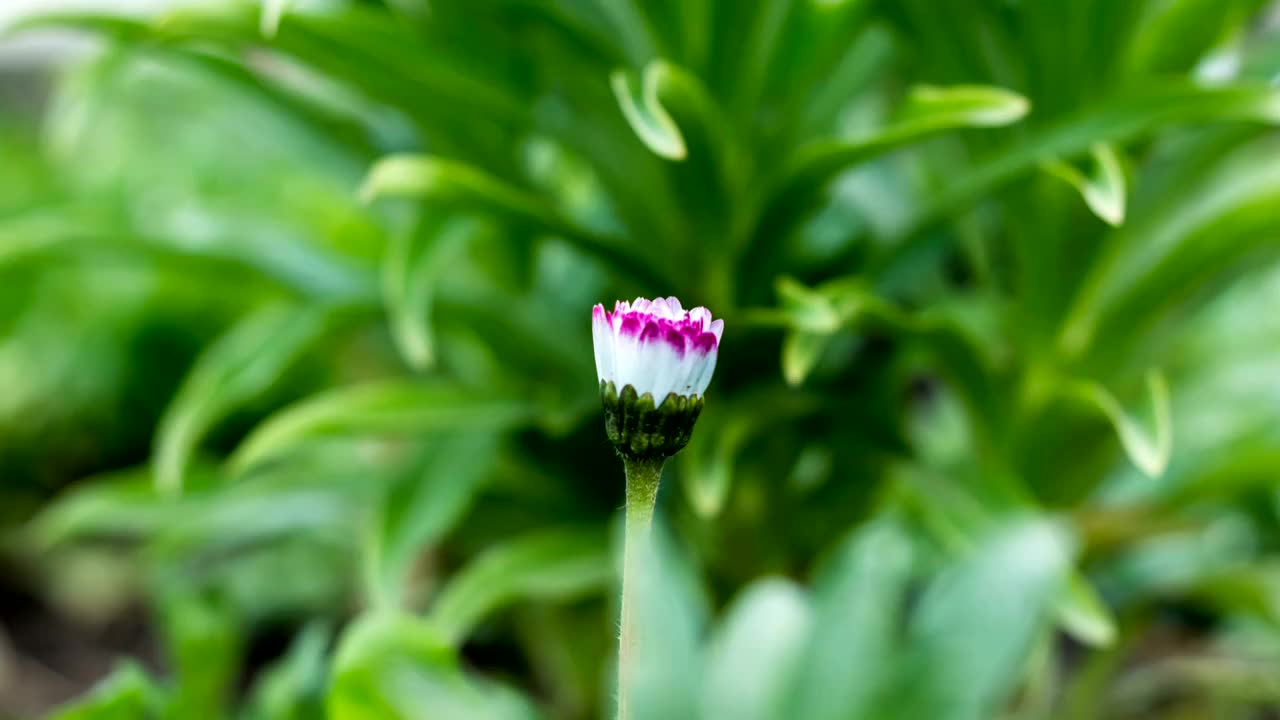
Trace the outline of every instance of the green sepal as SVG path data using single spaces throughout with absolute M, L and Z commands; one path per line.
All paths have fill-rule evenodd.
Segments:
M 695 424 L 704 404 L 704 399 L 696 395 L 686 396 L 669 393 L 659 406 L 650 392 L 640 396 L 632 385 L 625 385 L 620 394 L 613 383 L 602 381 L 600 385 L 601 399 L 605 411 L 606 429 L 609 439 L 623 456 L 636 459 L 664 459 L 678 452 L 688 444 Z

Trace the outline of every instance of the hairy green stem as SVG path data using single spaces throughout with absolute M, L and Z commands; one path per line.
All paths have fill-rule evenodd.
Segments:
M 630 674 L 640 633 L 634 615 L 637 596 L 639 591 L 641 561 L 648 553 L 652 520 L 664 459 L 641 459 L 624 457 L 626 484 L 624 551 L 620 622 L 618 693 L 618 720 L 625 720 L 628 716 Z

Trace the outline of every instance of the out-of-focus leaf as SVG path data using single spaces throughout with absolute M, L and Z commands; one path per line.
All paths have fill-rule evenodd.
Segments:
M 88 537 L 133 538 L 147 535 L 164 526 L 166 515 L 172 509 L 156 506 L 157 495 L 149 472 L 137 472 L 110 479 L 101 477 L 92 478 L 86 486 L 69 493 L 47 507 L 27 527 L 35 547 L 41 550 L 47 550 Z
M 1045 166 L 1046 170 L 1075 187 L 1091 211 L 1098 217 L 1113 226 L 1120 226 L 1124 221 L 1126 201 L 1126 193 L 1124 173 L 1115 149 L 1109 145 L 1098 144 L 1091 148 L 1089 155 L 1094 165 L 1093 173 L 1087 175 L 1073 165 L 1062 161 L 1049 161 Z
M 420 382 L 389 380 L 330 390 L 285 408 L 263 422 L 241 444 L 229 462 L 232 471 L 238 473 L 258 462 L 291 446 L 317 436 L 340 434 L 362 434 L 412 435 L 441 430 L 496 430 L 514 427 L 529 421 L 535 416 L 535 408 L 530 403 L 442 382 Z
M 755 7 L 747 14 L 749 25 L 745 35 L 742 54 L 734 66 L 736 71 L 733 80 L 731 107 L 736 117 L 740 117 L 749 127 L 759 110 L 761 97 L 765 90 L 772 63 L 778 55 L 778 49 L 783 37 L 783 30 L 795 4 L 792 0 L 779 0 Z
M 783 423 L 812 411 L 819 403 L 818 398 L 792 390 L 771 387 L 766 390 L 719 398 L 705 409 L 699 418 L 697 437 L 675 460 L 682 466 L 679 476 L 691 508 L 703 518 L 715 518 L 722 511 L 733 487 L 736 463 L 751 441 L 766 433 L 778 423 Z M 770 407 L 772 412 L 765 414 L 755 411 L 761 407 Z
M 1213 46 L 1221 42 L 1248 9 L 1249 0 L 1175 0 L 1171 2 L 1155 3 L 1148 6 L 1146 20 L 1139 25 L 1130 45 L 1125 48 L 1127 69 L 1131 73 L 1168 73 L 1189 71 Z
M 484 227 L 472 219 L 446 217 L 423 220 L 422 227 L 397 233 L 392 237 L 384 264 L 384 291 L 392 333 L 405 359 L 414 369 L 425 370 L 435 363 L 434 339 L 432 332 L 432 311 L 438 284 L 447 274 L 460 251 Z M 420 236 L 425 247 L 416 250 L 415 238 Z
M 276 664 L 266 669 L 255 682 L 249 696 L 249 717 L 255 720 L 314 720 L 323 716 L 325 682 L 327 678 L 327 657 L 332 631 L 321 622 L 316 621 L 307 625 L 294 639 L 284 657 Z
M 961 128 L 988 128 L 1005 126 L 1021 120 L 1031 108 L 1028 101 L 1018 94 L 998 88 L 975 86 L 938 87 L 934 86 L 920 86 L 913 89 L 898 114 L 890 124 L 864 137 L 851 140 L 832 140 L 815 143 L 801 150 L 796 159 L 785 171 L 780 185 L 789 193 L 795 188 L 810 192 L 834 178 L 838 173 L 883 153 L 940 132 Z
M 810 720 L 836 720 L 863 717 L 873 708 L 877 695 L 891 679 L 891 664 L 896 655 L 897 631 L 913 560 L 912 543 L 901 527 L 884 520 L 868 526 L 842 543 L 823 567 L 814 588 L 815 617 L 805 661 L 794 683 L 791 714 Z
M 1111 423 L 1126 454 L 1136 467 L 1152 478 L 1159 477 L 1167 466 L 1172 451 L 1173 433 L 1168 386 L 1163 374 L 1155 369 L 1147 374 L 1146 383 L 1151 403 L 1155 431 L 1149 434 L 1127 414 L 1123 406 L 1110 391 L 1097 382 L 1077 381 L 1067 387 L 1077 397 L 1097 408 Z
M 162 38 L 186 41 L 211 41 L 234 48 L 259 45 L 266 38 L 271 46 L 412 114 L 416 120 L 437 126 L 448 119 L 442 114 L 425 112 L 425 100 L 446 100 L 456 107 L 508 121 L 523 118 L 526 108 L 516 86 L 502 82 L 489 57 L 473 54 L 463 57 L 455 46 L 432 42 L 386 13 L 355 5 L 304 12 L 302 6 L 280 17 L 274 32 L 264 39 L 262 31 L 263 11 L 253 3 L 186 5 L 165 13 L 155 27 Z
M 1138 332 L 1191 296 L 1194 289 L 1222 279 L 1225 273 L 1241 271 L 1241 261 L 1258 252 L 1274 251 L 1273 210 L 1280 198 L 1280 167 L 1270 160 L 1280 148 L 1274 137 L 1263 137 L 1238 147 L 1197 178 L 1165 196 L 1140 218 L 1134 218 L 1110 238 L 1109 252 L 1094 265 L 1063 324 L 1058 345 L 1070 356 L 1083 356 L 1088 350 L 1103 356 L 1126 348 L 1145 335 Z M 1277 108 L 1275 121 L 1280 122 L 1280 89 L 1272 99 Z M 1105 338 L 1108 342 L 1095 348 L 1095 341 Z
M 794 159 L 778 173 L 757 230 L 755 243 L 778 240 L 801 214 L 813 206 L 827 184 L 842 172 L 893 150 L 946 131 L 962 128 L 991 128 L 1012 124 L 1024 117 L 1030 108 L 1028 101 L 1017 93 L 997 88 L 974 86 L 942 87 L 922 86 L 913 90 L 894 121 L 866 136 L 849 140 L 828 140 L 815 142 L 799 150 Z
M 973 409 L 988 419 L 993 416 L 991 392 L 988 385 L 987 361 L 971 333 L 940 308 L 914 313 L 904 312 L 877 295 L 860 276 L 837 278 L 812 289 L 783 276 L 776 284 L 782 307 L 748 311 L 744 318 L 753 324 L 782 327 L 788 331 L 783 344 L 783 374 L 790 384 L 802 383 L 816 366 L 837 331 L 871 327 L 895 333 L 931 354 L 945 377 L 953 383 Z
M 154 452 L 155 482 L 161 493 L 172 494 L 180 491 L 191 456 L 206 433 L 241 404 L 252 400 L 271 388 L 292 363 L 331 327 L 334 317 L 330 308 L 268 305 L 252 313 L 234 326 L 201 355 L 166 411 L 157 429 Z
M 759 422 L 754 422 L 750 414 L 742 413 L 726 418 L 713 433 L 709 419 L 704 412 L 699 430 L 699 441 L 681 454 L 680 461 L 685 467 L 684 484 L 691 506 L 703 518 L 712 518 L 719 514 L 728 496 L 732 483 L 733 465 L 737 455 Z
M 1111 645 L 1115 639 L 1117 630 L 1115 618 L 1098 595 L 1092 584 L 1082 575 L 1075 573 L 1070 578 L 1065 592 L 1061 593 L 1057 605 L 1057 617 L 1064 630 L 1081 643 L 1095 647 L 1103 647 Z
M 367 200 L 383 197 L 403 197 L 427 199 L 458 207 L 492 213 L 500 217 L 528 224 L 560 236 L 584 250 L 632 272 L 656 272 L 652 266 L 632 249 L 622 248 L 616 241 L 599 236 L 572 223 L 555 211 L 550 203 L 526 191 L 465 164 L 441 158 L 421 155 L 396 155 L 382 159 L 371 169 L 360 190 L 361 196 Z
M 242 632 L 236 617 L 223 605 L 192 593 L 186 588 L 172 588 L 163 600 L 162 615 L 168 656 L 176 669 L 176 684 L 170 702 L 169 710 L 172 716 L 202 720 L 216 720 L 223 717 L 231 700 L 241 655 L 240 641 Z
M 931 241 L 924 231 L 943 218 L 950 216 L 1051 158 L 1070 159 L 1086 153 L 1098 143 L 1110 144 L 1118 148 L 1163 127 L 1179 124 L 1218 122 L 1252 122 L 1272 125 L 1280 124 L 1280 90 L 1264 85 L 1242 85 L 1218 87 L 1200 87 L 1187 83 L 1154 83 L 1141 89 L 1084 110 L 1028 134 L 1017 143 L 988 157 L 963 175 L 961 180 L 946 185 L 906 232 L 910 241 L 898 245 L 883 261 L 884 265 L 910 258 L 919 245 Z
M 790 385 L 800 385 L 816 366 L 835 332 L 855 321 L 870 304 L 879 303 L 866 288 L 856 281 L 838 280 L 816 289 L 807 288 L 789 277 L 781 277 L 776 284 L 781 306 L 777 315 L 791 330 L 784 339 L 781 360 L 783 376 Z
M 635 606 L 635 627 L 638 631 L 629 666 L 629 701 L 626 714 L 627 720 L 663 720 L 676 717 L 696 717 L 699 697 L 704 677 L 703 654 L 700 641 L 707 619 L 707 604 L 687 559 L 676 547 L 661 526 L 655 526 L 651 541 L 638 554 L 637 587 L 633 589 Z
M 419 720 L 423 718 L 465 718 L 479 720 L 531 720 L 540 716 L 529 701 L 513 691 L 468 677 L 460 668 L 449 644 L 429 623 L 411 616 L 387 614 L 363 615 L 344 632 L 336 652 L 326 710 L 331 720 Z
M 724 619 L 712 637 L 707 655 L 707 671 L 702 693 L 703 718 L 736 718 L 742 720 L 769 720 L 786 716 L 794 710 L 788 706 L 787 691 L 791 682 L 804 671 L 800 664 L 815 621 L 814 612 L 804 591 L 792 583 L 777 578 L 758 581 L 745 589 L 728 610 Z
M 55 214 L 39 211 L 7 218 L 0 222 L 0 269 L 11 267 L 22 270 L 28 264 L 66 262 L 103 267 L 139 267 L 158 266 L 169 272 L 205 281 L 235 279 L 248 289 L 280 287 L 318 301 L 357 305 L 376 300 L 376 288 L 361 270 L 325 253 L 298 244 L 290 249 L 299 253 L 285 263 L 278 249 L 273 253 L 212 243 L 188 244 L 139 235 L 129 228 L 119 227 L 120 218 L 78 207 L 58 207 Z M 269 246 L 283 239 L 264 233 L 255 239 Z
M 470 563 L 443 588 L 430 611 L 430 618 L 446 641 L 460 643 L 485 616 L 506 604 L 519 599 L 550 600 L 570 599 L 605 588 L 614 575 L 606 537 L 600 530 L 567 530 L 557 529 L 530 534 L 491 548 Z
M 640 83 L 628 70 L 616 70 L 610 76 L 610 84 L 624 116 L 641 141 L 654 153 L 666 159 L 680 161 L 687 157 L 687 148 L 679 128 L 659 100 L 658 86 L 669 72 L 668 64 L 654 61 L 645 67 Z
M 270 38 L 276 34 L 282 19 L 289 10 L 295 0 L 263 0 L 260 24 L 260 30 L 263 36 Z
M 913 617 L 908 638 L 908 656 L 904 664 L 899 689 L 879 715 L 890 717 L 947 718 L 951 720 L 976 720 L 992 716 L 1009 693 L 1037 634 L 1043 630 L 1056 595 L 1065 583 L 1073 555 L 1072 540 L 1063 528 L 1045 520 L 1023 520 L 1000 530 L 961 565 L 947 571 L 930 585 Z
M 377 523 L 370 531 L 374 536 L 375 547 L 368 561 L 374 563 L 375 584 L 371 589 L 374 605 L 383 608 L 394 607 L 403 601 L 403 589 L 417 553 L 439 541 L 460 520 L 497 458 L 497 438 L 490 433 L 446 432 L 426 444 L 421 453 L 421 462 L 413 463 L 408 474 L 390 489 L 382 504 Z
M 110 675 L 99 683 L 84 697 L 67 706 L 56 709 L 48 716 L 48 720 L 150 720 L 158 716 L 164 697 L 140 666 L 131 662 L 126 662 L 117 667 Z

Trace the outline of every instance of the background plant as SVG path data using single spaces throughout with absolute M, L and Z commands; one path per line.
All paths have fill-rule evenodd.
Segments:
M 87 14 L 34 19 L 21 28 L 72 27 L 106 40 L 104 52 L 59 79 L 45 118 L 43 151 L 5 165 L 0 237 L 5 494 L 14 498 L 8 555 L 28 585 L 65 612 L 105 618 L 142 596 L 159 639 L 163 670 L 124 665 L 64 717 L 590 717 L 609 713 L 613 620 L 609 527 L 623 492 L 599 419 L 586 312 L 597 300 L 674 293 L 727 317 L 720 369 L 693 442 L 669 471 L 660 505 L 675 540 L 649 611 L 668 630 L 651 650 L 647 717 L 1260 717 L 1275 704 L 1277 389 L 1276 271 L 1280 51 L 1263 1 L 770 0 L 205 3 L 145 18 Z M 67 476 L 96 473 L 30 513 Z

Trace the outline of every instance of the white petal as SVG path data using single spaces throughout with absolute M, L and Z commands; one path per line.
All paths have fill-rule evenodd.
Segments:
M 693 393 L 699 396 L 703 396 L 709 384 L 715 369 L 718 355 L 718 348 L 701 359 L 695 376 L 696 380 L 692 384 L 692 389 Z
M 607 319 L 602 305 L 597 305 L 593 308 L 592 319 L 592 328 L 593 342 L 598 379 L 605 382 L 615 382 L 614 351 L 614 332 Z
M 724 323 L 723 319 L 718 319 L 711 322 L 708 328 L 708 330 L 714 334 L 719 342 L 723 333 Z
M 682 360 L 678 351 L 663 339 L 650 339 L 641 343 L 639 352 L 642 357 L 643 370 L 640 377 L 635 378 L 634 384 L 639 394 L 649 393 L 653 396 L 655 404 L 661 404 L 668 394 L 676 390 L 677 374 L 681 371 Z

